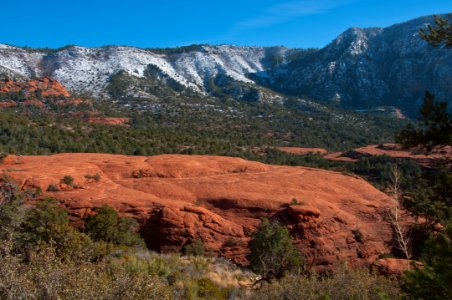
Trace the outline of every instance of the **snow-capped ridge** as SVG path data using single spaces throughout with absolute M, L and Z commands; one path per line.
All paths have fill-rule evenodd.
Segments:
M 266 51 L 264 47 L 250 47 L 226 45 L 215 46 L 205 45 L 194 47 L 192 51 L 182 51 L 178 53 L 167 53 L 150 49 L 144 49 L 127 46 L 109 46 L 97 48 L 90 48 L 78 46 L 67 46 L 48 53 L 23 49 L 1 44 L 0 49 L 0 66 L 11 70 L 26 78 L 45 75 L 51 76 L 73 91 L 106 96 L 105 90 L 110 77 L 120 71 L 126 71 L 130 76 L 143 77 L 146 69 L 149 65 L 155 66 L 163 73 L 185 87 L 200 93 L 204 93 L 206 89 L 205 85 L 209 78 L 224 74 L 240 82 L 253 84 L 254 82 L 248 78 L 246 74 L 262 71 L 267 67 L 262 63 L 266 57 Z M 280 55 L 285 55 L 283 49 Z
M 49 76 L 59 81 L 71 91 L 109 97 L 110 80 L 122 71 L 130 77 L 130 86 L 126 89 L 133 91 L 132 96 L 155 98 L 161 96 L 156 92 L 161 86 L 173 96 L 185 89 L 205 95 L 225 95 L 238 99 L 245 94 L 253 95 L 263 90 L 294 96 L 307 96 L 317 99 L 334 101 L 345 107 L 365 107 L 383 105 L 395 105 L 408 109 L 415 109 L 415 104 L 421 102 L 424 90 L 429 90 L 442 99 L 450 99 L 451 93 L 452 56 L 446 49 L 432 47 L 419 37 L 419 29 L 434 21 L 433 15 L 416 19 L 384 28 L 349 28 L 322 49 L 291 49 L 283 47 L 253 47 L 230 45 L 210 45 L 204 44 L 162 49 L 154 48 L 145 49 L 126 46 L 107 46 L 96 48 L 69 46 L 53 50 L 23 48 L 0 44 L 0 75 L 28 79 L 41 76 Z

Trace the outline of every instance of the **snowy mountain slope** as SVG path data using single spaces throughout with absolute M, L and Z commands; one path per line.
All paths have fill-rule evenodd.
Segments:
M 439 99 L 452 101 L 452 49 L 435 48 L 419 38 L 419 29 L 433 22 L 433 16 L 420 18 L 385 28 L 372 28 L 366 29 L 352 28 L 344 32 L 328 45 L 322 49 L 275 69 L 267 70 L 261 78 L 260 83 L 284 93 L 295 95 L 307 95 L 317 99 L 322 99 L 336 102 L 345 107 L 360 108 L 365 108 L 383 105 L 391 105 L 401 107 L 406 111 L 416 111 L 426 90 L 433 92 Z
M 95 96 L 111 96 L 112 79 L 116 79 L 116 98 L 158 99 L 168 95 L 177 96 L 184 89 L 197 94 L 218 97 L 227 97 L 242 101 L 265 101 L 287 96 L 308 96 L 315 99 L 332 101 L 346 108 L 365 109 L 380 106 L 397 106 L 406 111 L 417 111 L 416 106 L 420 104 L 425 90 L 433 92 L 438 98 L 452 102 L 452 50 L 432 47 L 419 38 L 419 29 L 434 22 L 431 15 L 385 28 L 349 28 L 323 49 L 306 50 L 281 47 L 245 47 L 226 45 L 215 46 L 199 45 L 167 49 L 144 49 L 121 46 L 110 46 L 98 48 L 88 48 L 73 46 L 48 51 L 27 49 L 0 44 L 0 76 L 26 78 L 49 76 L 59 81 L 71 91 L 91 94 Z
M 133 76 L 144 77 L 144 72 L 149 65 L 155 66 L 164 74 L 184 86 L 200 93 L 205 93 L 205 85 L 209 78 L 214 77 L 219 74 L 224 74 L 240 82 L 253 83 L 245 74 L 264 71 L 266 67 L 264 63 L 269 51 L 265 48 L 259 47 L 215 46 L 202 46 L 196 51 L 165 54 L 137 48 L 112 46 L 99 48 L 88 48 L 72 46 L 49 53 L 28 50 L 12 46 L 0 45 L 0 68 L 11 71 L 25 78 L 30 78 L 36 76 L 49 76 L 56 79 L 69 89 L 78 92 L 90 93 L 96 95 L 104 95 L 110 77 L 120 71 L 124 71 Z M 283 56 L 287 50 L 286 48 L 277 48 L 278 53 Z
M 32 51 L 28 51 L 24 49 L 2 44 L 0 44 L 0 69 L 7 71 L 17 76 L 26 78 L 39 77 L 40 75 L 39 63 L 43 60 L 44 54 L 39 52 Z

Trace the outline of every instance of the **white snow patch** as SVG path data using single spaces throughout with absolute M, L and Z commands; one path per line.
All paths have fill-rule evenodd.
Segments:
M 163 73 L 182 85 L 204 94 L 206 85 L 209 79 L 219 74 L 224 74 L 238 81 L 249 83 L 254 83 L 245 74 L 250 73 L 261 72 L 266 69 L 262 62 L 266 55 L 264 47 L 244 47 L 227 45 L 215 46 L 203 46 L 198 50 L 188 52 L 174 53 L 169 55 L 157 53 L 152 51 L 131 47 L 116 46 L 99 48 L 88 48 L 75 46 L 66 48 L 50 54 L 34 51 L 30 51 L 6 45 L 0 43 L 0 66 L 14 71 L 25 77 L 30 78 L 36 76 L 48 75 L 58 80 L 71 91 L 86 92 L 96 95 L 105 95 L 110 76 L 122 70 L 133 76 L 142 77 L 149 64 L 156 67 Z

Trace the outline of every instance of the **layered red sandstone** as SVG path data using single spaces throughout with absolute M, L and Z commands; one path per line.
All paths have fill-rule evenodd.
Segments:
M 256 229 L 262 217 L 274 219 L 287 226 L 295 240 L 295 244 L 305 257 L 309 265 L 328 268 L 343 262 L 358 265 L 371 264 L 380 254 L 389 252 L 392 235 L 391 227 L 384 220 L 383 216 L 394 201 L 362 179 L 334 172 L 302 167 L 274 166 L 230 157 L 169 155 L 147 157 L 98 154 L 58 154 L 47 156 L 8 156 L 0 167 L 0 173 L 14 179 L 23 190 L 41 188 L 45 194 L 56 198 L 70 210 L 73 221 L 79 224 L 82 218 L 92 213 L 94 208 L 107 204 L 118 210 L 123 215 L 133 217 L 140 222 L 147 244 L 153 249 L 164 252 L 180 251 L 182 247 L 196 239 L 203 240 L 207 249 L 241 264 L 246 264 L 247 246 L 251 235 Z M 61 185 L 60 180 L 67 175 L 74 177 L 74 186 Z M 59 192 L 45 192 L 52 183 L 59 188 Z M 99 182 L 85 176 L 100 174 Z
M 34 95 L 35 91 L 39 91 L 43 97 L 56 96 L 69 97 L 70 93 L 57 81 L 47 77 L 43 77 L 45 78 L 33 79 L 23 82 L 19 82 L 6 79 L 7 80 L 0 81 L 0 93 L 17 92 L 21 91 L 28 95 Z

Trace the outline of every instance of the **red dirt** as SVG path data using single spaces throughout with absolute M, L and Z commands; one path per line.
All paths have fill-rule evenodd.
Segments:
M 301 155 L 312 154 L 326 154 L 328 151 L 326 149 L 320 148 L 312 148 L 294 147 L 277 147 L 276 149 L 280 151 L 285 152 L 291 154 Z
M 433 166 L 436 161 L 440 159 L 452 160 L 452 146 L 447 146 L 432 150 L 434 151 L 428 154 L 423 153 L 421 149 L 404 149 L 400 144 L 389 144 L 377 145 L 370 145 L 358 148 L 348 153 L 336 152 L 325 155 L 323 158 L 334 161 L 343 161 L 356 162 L 362 157 L 368 155 L 372 156 L 385 155 L 395 158 L 402 158 L 414 160 L 424 166 Z
M 357 159 L 345 156 L 342 156 L 345 154 L 342 152 L 333 152 L 335 153 L 331 153 L 324 156 L 325 159 L 333 161 L 353 162 L 357 162 L 359 160 Z
M 310 264 L 318 268 L 330 268 L 345 261 L 353 265 L 370 265 L 381 253 L 387 253 L 392 234 L 391 229 L 381 215 L 394 203 L 389 197 L 362 179 L 324 170 L 301 167 L 273 166 L 231 157 L 169 155 L 147 157 L 100 154 L 58 154 L 49 156 L 8 156 L 0 166 L 0 173 L 16 180 L 23 190 L 40 188 L 45 191 L 50 184 L 60 185 L 60 192 L 43 192 L 60 200 L 70 211 L 74 224 L 80 224 L 80 218 L 92 213 L 93 208 L 107 204 L 118 210 L 121 214 L 135 218 L 142 224 L 142 230 L 149 247 L 163 252 L 180 251 L 183 246 L 195 239 L 202 239 L 208 249 L 237 263 L 246 264 L 247 244 L 261 217 L 277 219 L 288 228 L 295 239 L 295 244 Z M 75 178 L 75 187 L 69 187 L 58 183 L 66 174 Z M 98 174 L 102 177 L 98 182 L 84 176 Z M 299 205 L 288 205 L 295 198 Z M 355 237 L 358 231 L 362 238 Z
M 395 144 L 385 144 L 380 146 L 378 145 L 371 145 L 355 149 L 355 151 L 362 154 L 375 155 L 386 155 L 397 158 L 408 158 L 422 162 L 425 162 L 441 158 L 452 159 L 452 146 L 447 146 L 440 149 L 434 150 L 431 154 L 427 155 L 423 153 L 418 149 L 404 149 L 401 145 Z

